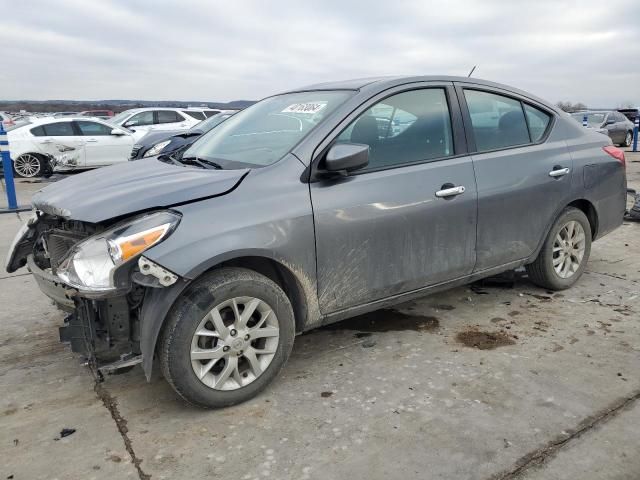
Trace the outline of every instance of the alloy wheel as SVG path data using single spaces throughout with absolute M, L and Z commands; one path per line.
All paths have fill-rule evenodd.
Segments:
M 626 135 L 625 140 L 625 146 L 627 147 L 631 146 L 632 141 L 633 137 L 631 133 L 628 132 Z
M 22 177 L 29 178 L 33 177 L 38 176 L 41 170 L 41 162 L 39 158 L 34 155 L 30 154 L 24 154 L 17 158 L 14 162 L 14 168 L 16 172 Z
M 252 297 L 236 297 L 218 304 L 202 319 L 193 336 L 190 355 L 193 370 L 199 380 L 210 388 L 217 390 L 236 390 L 250 384 L 262 375 L 272 361 L 278 348 L 280 332 L 277 317 L 271 307 L 263 300 Z
M 580 267 L 585 253 L 585 231 L 580 223 L 572 220 L 567 223 L 559 230 L 554 241 L 553 248 L 553 266 L 555 271 L 558 276 L 565 279 L 574 275 Z

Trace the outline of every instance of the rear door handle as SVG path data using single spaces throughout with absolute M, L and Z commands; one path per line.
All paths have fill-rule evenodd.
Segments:
M 89 139 L 85 140 L 85 143 L 96 143 L 99 141 L 96 139 Z
M 455 196 L 462 194 L 466 191 L 464 186 L 456 186 L 454 187 L 445 188 L 441 190 L 440 190 L 435 193 L 436 197 L 443 198 Z
M 549 174 L 550 177 L 561 177 L 569 173 L 571 169 L 567 168 L 554 168 L 554 170 L 550 171 Z
M 50 144 L 54 142 L 51 140 L 44 140 L 39 143 L 44 144 Z

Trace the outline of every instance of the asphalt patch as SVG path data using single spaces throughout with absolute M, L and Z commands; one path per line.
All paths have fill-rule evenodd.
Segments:
M 514 345 L 515 341 L 511 337 L 504 333 L 500 332 L 488 332 L 472 330 L 460 332 L 456 336 L 456 340 L 466 346 L 472 348 L 483 350 L 491 350 L 503 346 Z

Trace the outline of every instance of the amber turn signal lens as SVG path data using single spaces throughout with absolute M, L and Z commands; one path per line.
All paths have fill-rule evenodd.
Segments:
M 163 225 L 158 227 L 135 234 L 130 236 L 117 239 L 115 243 L 117 244 L 121 258 L 121 261 L 126 261 L 150 247 L 161 239 L 168 229 L 168 225 Z

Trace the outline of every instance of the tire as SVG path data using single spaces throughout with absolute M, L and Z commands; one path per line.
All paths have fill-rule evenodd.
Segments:
M 32 153 L 25 153 L 16 158 L 13 163 L 14 173 L 17 177 L 24 178 L 34 178 L 43 174 L 45 170 L 45 160 L 41 155 Z
M 580 210 L 569 206 L 561 213 L 551 229 L 535 261 L 525 267 L 531 281 L 541 287 L 552 290 L 561 290 L 571 287 L 580 277 L 584 271 L 590 254 L 592 240 L 590 223 L 584 213 Z M 562 230 L 573 224 L 573 232 L 579 232 L 576 224 L 580 226 L 584 237 L 581 248 L 573 248 L 572 245 L 580 245 L 578 241 L 579 237 L 578 233 L 574 234 L 573 240 L 569 239 L 569 246 L 562 243 L 563 234 L 567 239 L 568 230 Z M 560 259 L 569 257 L 569 265 Z M 582 249 L 582 256 L 577 255 Z
M 626 147 L 630 147 L 632 143 L 633 137 L 633 133 L 630 131 L 628 131 L 625 135 L 625 140 L 622 145 L 622 146 Z
M 185 400 L 194 405 L 206 408 L 217 408 L 229 406 L 249 400 L 265 388 L 278 374 L 290 355 L 295 335 L 295 321 L 291 303 L 281 288 L 270 279 L 254 271 L 242 268 L 223 268 L 207 274 L 197 281 L 179 298 L 169 314 L 163 330 L 158 352 L 164 377 L 177 393 Z M 248 307 L 253 312 L 243 329 L 242 314 Z M 277 339 L 274 334 L 277 325 Z

